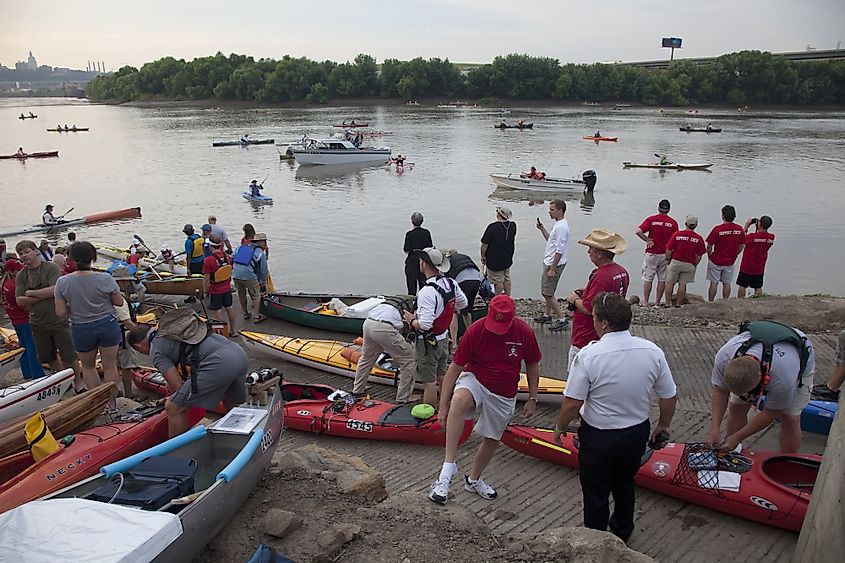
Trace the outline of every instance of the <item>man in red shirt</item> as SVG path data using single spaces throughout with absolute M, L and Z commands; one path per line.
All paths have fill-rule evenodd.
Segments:
M 211 255 L 205 258 L 202 269 L 205 293 L 209 295 L 211 315 L 218 320 L 228 322 L 230 338 L 238 336 L 235 323 L 235 315 L 231 290 L 232 257 L 222 251 L 223 244 L 219 235 L 213 234 L 209 236 L 209 246 L 212 251 Z M 225 317 L 220 313 L 221 309 L 225 310 Z
M 736 212 L 734 206 L 726 205 L 721 209 L 722 223 L 714 227 L 706 238 L 708 259 L 709 258 L 706 277 L 709 282 L 708 295 L 708 300 L 712 302 L 715 298 L 719 283 L 722 283 L 722 299 L 729 299 L 731 292 L 731 282 L 733 278 L 734 268 L 736 259 L 742 249 L 745 233 L 742 227 L 733 222 L 736 217 Z
M 670 202 L 666 199 L 662 199 L 658 205 L 658 213 L 647 217 L 639 227 L 636 233 L 638 237 L 646 243 L 645 258 L 642 269 L 643 291 L 643 306 L 649 306 L 649 300 L 654 278 L 658 280 L 655 296 L 655 305 L 660 305 L 665 290 L 668 261 L 666 257 L 666 244 L 671 236 L 678 230 L 678 222 L 668 215 L 670 208 Z
M 624 267 L 614 262 L 615 256 L 623 253 L 627 246 L 626 241 L 618 234 L 605 228 L 596 228 L 591 231 L 585 239 L 579 240 L 579 243 L 588 247 L 588 256 L 596 267 L 590 274 L 586 287 L 574 290 L 567 298 L 569 309 L 573 311 L 571 343 L 568 356 L 567 375 L 570 371 L 575 357 L 580 350 L 589 343 L 600 338 L 594 326 L 592 312 L 592 302 L 595 296 L 608 291 L 626 297 L 630 277 Z
M 702 256 L 707 252 L 703 238 L 693 230 L 698 226 L 698 218 L 694 216 L 687 216 L 685 222 L 686 229 L 674 233 L 667 243 L 666 258 L 669 262 L 665 292 L 665 306 L 670 307 L 672 303 L 672 296 L 675 283 L 678 283 L 678 291 L 675 303 L 675 307 L 680 307 L 686 299 L 686 287 L 688 283 L 694 282 L 696 268 Z
M 524 321 L 516 318 L 516 305 L 511 297 L 501 294 L 491 299 L 486 320 L 473 323 L 464 334 L 442 384 L 439 414 L 441 424 L 446 421 L 445 459 L 437 481 L 431 487 L 428 498 L 442 505 L 447 502 L 451 480 L 458 472 L 456 457 L 458 442 L 463 431 L 465 419 L 479 413 L 474 429 L 482 438 L 470 472 L 464 479 L 465 489 L 489 500 L 496 499 L 496 491 L 481 479 L 481 474 L 493 456 L 505 429 L 515 411 L 521 364 L 525 361 L 529 395 L 522 414 L 527 418 L 534 415 L 538 398 L 540 349 L 533 331 Z
M 756 227 L 756 233 L 745 235 L 743 255 L 737 280 L 738 290 L 738 298 L 745 298 L 746 288 L 750 287 L 754 289 L 754 296 L 762 296 L 763 276 L 768 253 L 774 242 L 775 235 L 768 232 L 772 224 L 771 217 L 764 215 L 757 219 L 750 219 L 744 224 L 746 233 L 753 223 Z

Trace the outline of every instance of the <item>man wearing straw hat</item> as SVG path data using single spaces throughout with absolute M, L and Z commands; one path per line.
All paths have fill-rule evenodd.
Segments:
M 626 296 L 629 283 L 628 271 L 614 261 L 616 255 L 622 254 L 627 248 L 626 242 L 622 236 L 608 229 L 596 227 L 585 238 L 577 242 L 588 247 L 588 256 L 596 267 L 590 275 L 586 287 L 574 290 L 566 299 L 573 314 L 571 344 L 569 349 L 567 373 L 571 371 L 573 360 L 578 351 L 592 341 L 599 339 L 592 319 L 592 302 L 595 296 L 604 292 L 610 292 Z
M 496 221 L 488 225 L 481 239 L 481 245 L 480 249 L 481 261 L 486 270 L 487 277 L 494 286 L 496 294 L 511 294 L 511 280 L 510 271 L 513 261 L 515 239 L 517 231 L 517 224 L 511 221 L 512 213 L 510 209 L 504 206 L 496 206 Z

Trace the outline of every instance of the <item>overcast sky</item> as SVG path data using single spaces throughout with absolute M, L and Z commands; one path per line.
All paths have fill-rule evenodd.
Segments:
M 126 64 L 137 66 L 167 55 L 188 60 L 222 51 L 276 59 L 286 54 L 343 62 L 362 52 L 373 55 L 380 62 L 386 58 L 441 57 L 456 62 L 490 62 L 496 55 L 516 53 L 553 57 L 563 62 L 632 61 L 669 57 L 660 47 L 660 37 L 682 37 L 684 47 L 675 57 L 713 56 L 749 48 L 776 52 L 804 50 L 808 45 L 820 49 L 836 48 L 838 40 L 845 46 L 845 0 L 557 0 L 325 0 L 294 2 L 287 0 L 203 0 L 145 0 L 138 2 L 87 0 L 0 0 L 0 64 L 11 67 L 32 51 L 40 64 L 84 69 L 88 60 L 104 61 L 110 71 Z

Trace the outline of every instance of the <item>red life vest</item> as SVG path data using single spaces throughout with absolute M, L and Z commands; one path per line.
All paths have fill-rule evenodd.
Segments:
M 435 336 L 441 334 L 449 329 L 455 311 L 456 297 L 454 285 L 454 281 L 446 276 L 437 276 L 436 281 L 427 283 L 426 285 L 435 288 L 439 295 L 443 298 L 444 304 L 444 310 L 434 321 L 431 329 L 425 333 Z M 439 279 L 446 279 L 450 288 L 448 291 L 441 287 L 437 282 Z

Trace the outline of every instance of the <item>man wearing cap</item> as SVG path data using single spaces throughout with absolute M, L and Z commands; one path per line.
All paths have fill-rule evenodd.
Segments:
M 433 246 L 423 249 L 413 251 L 419 260 L 420 269 L 427 281 L 417 294 L 417 308 L 415 313 L 405 311 L 404 320 L 410 324 L 410 330 L 417 332 L 416 351 L 416 381 L 424 384 L 423 402 L 432 405 L 437 404 L 437 380 L 446 374 L 449 351 L 449 329 L 455 312 L 469 307 L 467 297 L 456 282 L 447 275 L 451 266 L 449 257 Z
M 458 443 L 464 427 L 464 419 L 478 415 L 474 430 L 482 437 L 470 472 L 464 476 L 464 488 L 488 500 L 496 499 L 497 492 L 482 479 L 481 475 L 492 458 L 504 431 L 515 411 L 521 365 L 525 362 L 529 394 L 523 410 L 524 417 L 531 417 L 535 413 L 539 389 L 539 365 L 541 354 L 534 332 L 526 323 L 516 317 L 516 305 L 508 295 L 497 295 L 490 301 L 487 318 L 471 325 L 464 335 L 443 381 L 438 414 L 441 424 L 446 423 L 445 459 L 438 477 L 431 487 L 428 498 L 437 503 L 445 504 L 448 499 L 451 480 L 458 472 L 456 461 Z
M 202 237 L 194 232 L 194 227 L 190 224 L 186 224 L 183 228 L 183 232 L 186 236 L 186 240 L 184 246 L 189 275 L 201 275 L 203 262 L 205 258 L 204 249 L 204 241 Z
M 580 415 L 582 421 L 578 431 L 579 443 L 578 459 L 580 468 L 579 474 L 583 497 L 585 527 L 600 530 L 608 530 L 626 542 L 634 530 L 635 480 L 650 433 L 654 440 L 662 431 L 667 434 L 662 441 L 667 441 L 676 404 L 676 387 L 664 354 L 653 342 L 630 335 L 629 329 L 632 316 L 631 305 L 616 292 L 598 293 L 592 304 L 592 317 L 599 340 L 584 347 L 574 359 L 554 432 L 556 444 L 561 445 L 561 436 L 571 421 Z M 652 390 L 659 398 L 659 421 L 651 432 L 649 420 Z M 614 498 L 614 512 L 609 511 L 609 494 Z
M 233 261 L 231 256 L 223 252 L 223 244 L 218 234 L 210 234 L 208 243 L 211 253 L 205 260 L 203 264 L 204 286 L 204 293 L 209 296 L 211 314 L 214 318 L 228 323 L 230 337 L 239 336 L 236 327 L 231 288 L 232 270 Z M 222 309 L 225 314 L 220 314 Z
M 53 214 L 54 205 L 49 204 L 45 206 L 45 211 L 42 216 L 42 224 L 48 226 L 54 225 L 58 223 L 56 218 Z
M 209 245 L 209 238 L 212 233 L 211 225 L 206 223 L 202 225 L 203 249 L 203 253 L 204 261 L 211 255 L 212 251 Z
M 181 335 L 181 341 L 169 336 L 157 335 L 157 330 L 140 325 L 130 331 L 127 341 L 139 353 L 149 355 L 156 369 L 164 376 L 170 394 L 165 403 L 170 437 L 178 435 L 188 430 L 187 410 L 193 406 L 213 410 L 222 399 L 225 408 L 229 409 L 245 400 L 245 382 L 248 360 L 241 346 L 220 335 L 209 332 L 206 324 L 199 321 L 196 315 L 182 315 L 167 328 Z M 186 381 L 182 380 L 177 364 L 188 361 L 197 368 Z M 161 318 L 159 327 L 163 330 L 165 318 Z M 187 345 L 183 353 L 182 346 Z M 195 378 L 196 389 L 193 388 Z
M 535 317 L 535 321 L 541 323 L 552 323 L 549 328 L 553 331 L 559 331 L 564 329 L 568 326 L 568 322 L 555 297 L 555 292 L 562 273 L 566 265 L 568 244 L 570 233 L 569 224 L 564 217 L 566 209 L 566 203 L 559 199 L 554 199 L 549 204 L 549 215 L 556 222 L 549 232 L 538 217 L 536 226 L 547 241 L 543 262 L 543 270 L 541 278 L 541 293 L 545 301 L 545 314 Z
M 736 217 L 735 208 L 731 205 L 725 205 L 721 210 L 722 223 L 714 227 L 706 238 L 708 261 L 706 277 L 709 282 L 708 295 L 708 300 L 712 302 L 715 298 L 720 282 L 722 285 L 722 299 L 729 299 L 731 292 L 731 284 L 736 260 L 743 247 L 745 232 L 741 226 L 733 222 Z
M 267 319 L 264 315 L 260 314 L 261 294 L 267 291 L 268 264 L 266 255 L 267 241 L 267 235 L 263 233 L 258 233 L 246 244 L 242 244 L 233 257 L 232 278 L 235 284 L 242 310 L 244 319 L 250 319 L 250 310 L 247 303 L 247 295 L 252 300 L 252 314 L 253 322 L 257 323 Z
M 230 254 L 233 252 L 232 246 L 226 230 L 223 226 L 217 224 L 217 219 L 215 215 L 211 214 L 206 217 L 211 228 L 211 233 L 218 235 L 225 246 L 226 252 Z
M 643 306 L 648 306 L 654 278 L 657 277 L 657 285 L 655 295 L 655 305 L 659 306 L 665 291 L 667 269 L 669 262 L 666 258 L 666 245 L 669 239 L 678 229 L 678 224 L 676 220 L 669 216 L 670 204 L 669 200 L 663 198 L 658 205 L 658 213 L 647 217 L 641 224 L 636 233 L 638 237 L 646 243 L 645 257 L 642 269 L 643 291 Z
M 510 271 L 513 261 L 514 248 L 517 229 L 517 224 L 511 221 L 512 213 L 509 208 L 502 206 L 496 206 L 496 221 L 488 225 L 481 239 L 480 251 L 482 264 L 485 266 L 488 279 L 493 283 L 496 294 L 505 294 L 510 295 L 512 290 Z
M 630 277 L 624 267 L 614 261 L 616 255 L 622 254 L 627 248 L 626 240 L 618 234 L 605 228 L 596 228 L 591 231 L 586 238 L 577 242 L 588 247 L 588 255 L 591 261 L 596 267 L 590 274 L 586 287 L 574 290 L 567 298 L 569 308 L 573 310 L 572 333 L 568 357 L 567 372 L 571 372 L 573 361 L 578 352 L 589 343 L 599 339 L 593 320 L 593 309 L 595 296 L 605 292 L 610 292 L 626 297 Z
M 707 252 L 703 238 L 693 230 L 698 226 L 698 218 L 694 216 L 687 216 L 685 222 L 686 229 L 677 232 L 672 235 L 667 243 L 666 252 L 666 259 L 670 261 L 667 270 L 667 281 L 665 291 L 665 307 L 670 307 L 672 303 L 672 296 L 675 283 L 678 283 L 678 291 L 674 305 L 679 308 L 686 300 L 686 284 L 694 282 L 696 268 L 702 256 Z

